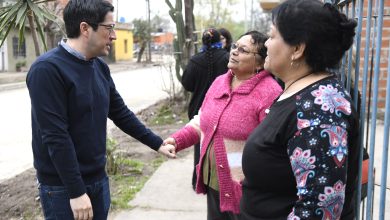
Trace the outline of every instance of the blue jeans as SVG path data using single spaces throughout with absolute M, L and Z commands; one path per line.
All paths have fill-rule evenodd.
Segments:
M 40 198 L 43 211 L 46 220 L 66 220 L 73 219 L 73 213 L 70 206 L 70 198 L 67 191 L 66 187 L 62 186 L 49 186 L 40 184 L 39 187 Z M 107 218 L 111 200 L 110 201 L 110 197 L 109 182 L 108 177 L 107 177 L 90 185 L 86 185 L 86 190 L 92 204 L 94 220 L 106 220 Z

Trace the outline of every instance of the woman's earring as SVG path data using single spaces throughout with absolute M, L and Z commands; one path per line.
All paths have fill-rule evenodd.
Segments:
M 290 67 L 293 67 L 294 63 L 294 57 L 291 57 Z

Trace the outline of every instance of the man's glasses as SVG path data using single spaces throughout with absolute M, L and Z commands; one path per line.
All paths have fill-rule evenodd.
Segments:
M 98 24 L 98 26 L 102 26 L 106 28 L 109 32 L 109 35 L 111 35 L 114 30 L 115 26 L 115 24 Z
M 233 50 L 237 49 L 238 52 L 242 54 L 249 54 L 251 53 L 255 54 L 259 54 L 256 52 L 249 51 L 245 49 L 242 47 L 240 47 L 235 43 L 231 45 L 231 49 Z

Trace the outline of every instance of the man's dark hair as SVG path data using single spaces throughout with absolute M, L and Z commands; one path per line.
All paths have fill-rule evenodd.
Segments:
M 66 6 L 63 12 L 63 18 L 65 25 L 67 36 L 69 38 L 76 38 L 80 36 L 80 23 L 85 22 L 89 24 L 96 32 L 99 23 L 103 22 L 108 12 L 114 12 L 114 6 L 106 0 L 70 0 Z

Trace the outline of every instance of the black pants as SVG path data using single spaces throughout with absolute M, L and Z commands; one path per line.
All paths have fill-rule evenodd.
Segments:
M 192 184 L 194 191 L 196 187 L 197 174 L 196 173 L 196 166 L 199 162 L 200 158 L 200 145 L 199 143 L 194 145 L 194 166 L 192 180 Z
M 241 219 L 239 214 L 235 214 L 231 212 L 222 212 L 220 211 L 220 207 L 219 192 L 213 189 L 208 187 L 207 190 L 207 220 L 237 220 Z

